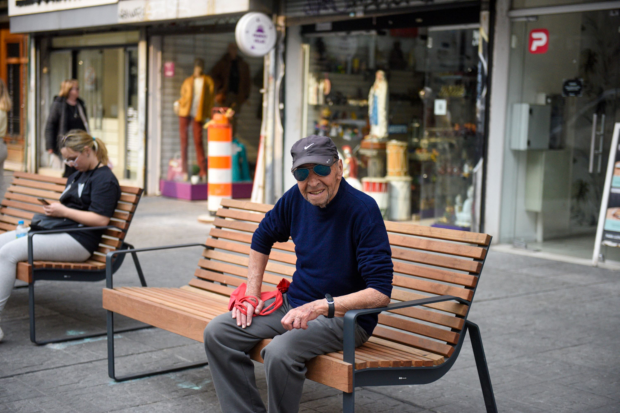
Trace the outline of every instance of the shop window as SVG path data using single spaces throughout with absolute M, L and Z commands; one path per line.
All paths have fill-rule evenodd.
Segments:
M 512 0 L 512 8 L 515 9 L 533 8 L 540 7 L 556 6 L 576 4 L 591 3 L 596 3 L 601 1 L 599 0 Z
M 305 83 L 307 109 L 304 115 L 306 134 L 328 135 L 335 141 L 345 162 L 346 181 L 375 197 L 386 219 L 404 221 L 412 220 L 427 225 L 468 230 L 472 227 L 474 216 L 474 172 L 482 159 L 483 137 L 478 127 L 477 100 L 485 85 L 479 85 L 478 29 L 466 26 L 461 29 L 409 28 L 346 36 L 336 34 L 305 38 L 307 73 Z M 387 83 L 387 91 L 382 84 L 382 77 Z
M 28 60 L 27 55 L 27 36 L 13 34 L 7 29 L 1 29 L 0 34 L 0 77 L 4 80 L 11 98 L 12 108 L 8 115 L 7 133 L 4 139 L 8 149 L 6 168 L 19 170 L 23 169 L 25 142 L 24 138 L 25 128 L 26 73 Z

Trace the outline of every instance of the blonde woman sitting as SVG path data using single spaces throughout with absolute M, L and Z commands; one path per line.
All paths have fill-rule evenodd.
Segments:
M 121 194 L 119 183 L 108 166 L 108 154 L 104 143 L 99 139 L 92 137 L 84 131 L 72 130 L 61 139 L 59 146 L 60 152 L 68 165 L 75 167 L 77 171 L 68 178 L 66 187 L 60 198 L 60 202 L 44 206 L 45 214 L 36 214 L 32 221 L 30 230 L 62 229 L 107 226 L 113 214 Z M 62 233 L 44 234 L 33 237 L 33 252 L 35 260 L 72 262 L 82 262 L 87 260 L 97 248 L 104 230 L 87 230 Z M 12 291 L 16 276 L 17 262 L 28 260 L 27 237 L 17 238 L 15 230 L 0 235 L 0 316 Z M 0 328 L 0 341 L 4 335 Z

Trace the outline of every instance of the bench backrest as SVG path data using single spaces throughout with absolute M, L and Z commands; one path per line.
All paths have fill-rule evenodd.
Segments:
M 23 220 L 28 226 L 34 214 L 44 212 L 42 205 L 36 198 L 44 198 L 51 202 L 57 202 L 65 188 L 67 179 L 15 171 L 11 185 L 6 192 L 0 208 L 0 233 L 16 229 L 19 220 Z M 90 259 L 105 263 L 105 254 L 120 247 L 132 220 L 143 190 L 137 187 L 121 186 L 121 197 L 109 225 L 115 226 L 118 230 L 109 229 L 105 231 L 100 244 Z
M 392 298 L 394 302 L 411 300 L 438 295 L 453 295 L 471 303 L 491 240 L 489 235 L 462 231 L 439 229 L 393 222 L 386 222 L 394 266 L 394 273 Z M 273 206 L 225 199 L 217 215 L 201 260 L 190 285 L 210 292 L 229 296 L 237 286 L 246 281 L 252 234 L 264 216 Z M 403 309 L 381 314 L 373 336 L 378 343 L 384 340 L 409 346 L 446 357 L 452 356 L 471 305 L 450 301 L 431 305 Z M 263 291 L 272 291 L 283 277 L 291 279 L 295 270 L 295 246 L 291 240 L 285 243 L 278 243 L 273 248 L 263 281 Z

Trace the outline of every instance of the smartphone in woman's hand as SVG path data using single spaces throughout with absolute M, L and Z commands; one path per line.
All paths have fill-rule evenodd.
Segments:
M 50 205 L 50 204 L 46 199 L 42 198 L 37 198 L 38 201 L 44 205 Z

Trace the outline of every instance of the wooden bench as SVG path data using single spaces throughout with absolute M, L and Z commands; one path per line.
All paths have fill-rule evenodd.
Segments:
M 106 254 L 111 251 L 133 249 L 131 245 L 123 242 L 142 194 L 142 189 L 135 187 L 121 186 L 121 197 L 109 225 L 105 227 L 97 227 L 105 230 L 101 243 L 89 260 L 80 263 L 41 261 L 33 261 L 31 252 L 27 262 L 19 262 L 17 266 L 17 279 L 27 283 L 29 290 L 30 337 L 33 343 L 40 345 L 55 342 L 61 342 L 105 335 L 105 332 L 87 336 L 81 335 L 42 341 L 36 341 L 35 320 L 35 282 L 41 280 L 68 281 L 102 281 L 106 275 Z M 43 198 L 57 203 L 66 185 L 66 178 L 60 178 L 20 172 L 15 172 L 11 185 L 7 190 L 1 203 L 0 212 L 0 233 L 15 230 L 19 220 L 23 220 L 26 226 L 30 226 L 30 221 L 35 213 L 43 213 L 43 206 L 36 198 Z M 142 285 L 146 286 L 137 256 L 132 255 Z M 120 255 L 113 263 L 112 269 L 115 273 L 123 262 L 124 255 Z M 35 234 L 29 233 L 29 250 L 32 251 L 32 238 Z M 67 232 L 67 230 L 51 231 L 54 232 Z M 36 233 L 49 233 L 49 230 Z
M 392 303 L 387 308 L 349 311 L 345 316 L 344 351 L 320 356 L 308 362 L 307 378 L 342 391 L 344 412 L 354 411 L 354 388 L 360 386 L 428 384 L 445 375 L 456 360 L 468 329 L 470 333 L 487 411 L 496 412 L 495 402 L 478 327 L 467 318 L 491 240 L 490 235 L 386 222 L 394 264 Z M 108 312 L 108 363 L 110 377 L 119 381 L 160 373 L 165 371 L 143 373 L 121 377 L 115 376 L 113 314 L 117 313 L 197 341 L 203 342 L 203 330 L 211 319 L 227 311 L 229 296 L 235 288 L 246 280 L 252 234 L 271 206 L 241 201 L 223 200 L 207 241 L 204 247 L 193 278 L 188 285 L 180 288 L 151 288 L 129 287 L 113 288 L 112 273 L 108 274 L 107 287 L 103 291 L 103 306 Z M 295 270 L 296 259 L 293 241 L 274 245 L 263 281 L 263 291 L 273 290 L 282 277 L 291 278 Z M 354 325 L 357 315 L 381 312 L 378 325 L 369 341 L 358 349 L 354 348 Z M 252 359 L 261 362 L 260 350 L 270 343 L 269 338 L 258 344 L 251 352 Z M 143 251 L 183 247 L 147 248 Z M 178 370 L 187 366 L 178 366 L 165 372 Z M 108 253 L 108 259 L 122 253 Z

